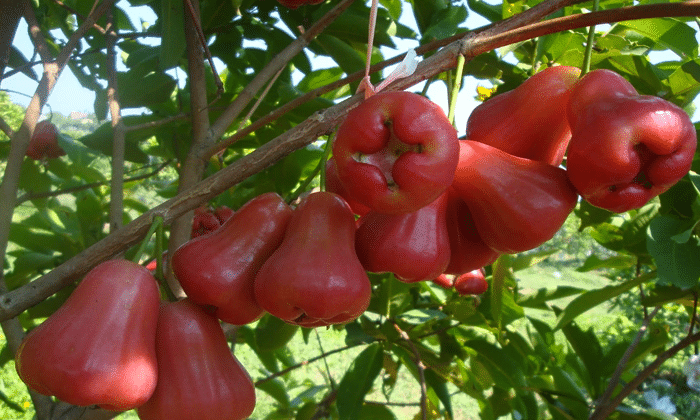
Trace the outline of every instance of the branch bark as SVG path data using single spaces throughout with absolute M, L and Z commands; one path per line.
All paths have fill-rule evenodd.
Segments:
M 146 234 L 154 215 L 161 215 L 167 225 L 176 218 L 215 197 L 227 189 L 275 163 L 296 150 L 309 144 L 320 136 L 330 134 L 349 111 L 361 101 L 361 95 L 356 95 L 313 115 L 287 132 L 272 140 L 236 162 L 144 214 L 113 234 L 91 246 L 52 271 L 26 285 L 7 293 L 0 298 L 0 320 L 11 318 L 55 293 L 84 274 L 96 265 L 135 244 Z M 505 35 L 495 36 L 486 31 L 464 34 L 458 39 L 420 63 L 413 76 L 394 82 L 387 90 L 404 89 L 436 75 L 454 66 L 458 55 L 462 54 L 469 57 L 515 42 L 544 34 L 540 25 L 528 25 L 523 28 L 512 29 L 519 34 L 515 37 Z M 577 23 L 582 26 L 612 22 L 619 18 L 619 13 L 613 10 L 586 14 L 581 16 L 593 16 Z M 678 16 L 692 16 L 700 14 L 700 2 L 694 2 L 662 5 Z M 630 13 L 640 17 L 656 16 L 658 5 L 632 7 Z M 537 11 L 531 18 L 538 21 L 542 16 L 536 6 L 526 12 Z M 546 34 L 561 30 L 549 24 Z M 567 23 L 571 27 L 579 27 L 572 23 Z M 509 27 L 514 24 L 503 24 Z
M 662 363 L 674 356 L 683 349 L 700 340 L 700 333 L 696 333 L 686 337 L 675 345 L 659 355 L 654 361 L 645 368 L 632 380 L 610 401 L 605 401 L 595 409 L 588 420 L 603 420 L 608 418 L 623 401 L 628 396 L 641 385 L 643 381 L 659 368 Z
M 107 13 L 106 43 L 107 47 L 107 65 L 108 83 L 107 94 L 113 132 L 113 145 L 111 166 L 112 170 L 112 179 L 110 185 L 110 233 L 122 227 L 123 211 L 123 190 L 125 141 L 126 133 L 121 114 L 121 109 L 119 100 L 116 63 L 116 33 L 114 21 L 114 5 Z
M 180 170 L 178 192 L 186 191 L 202 179 L 205 167 L 205 161 L 200 158 L 199 151 L 205 148 L 213 141 L 208 135 L 210 126 L 207 107 L 206 74 L 204 63 L 203 46 L 196 28 L 200 28 L 199 2 L 193 4 L 188 0 L 182 0 L 185 4 L 184 11 L 184 22 L 190 91 L 190 118 L 192 129 L 192 140 L 189 152 Z M 173 255 L 176 249 L 190 238 L 192 218 L 192 212 L 190 211 L 175 219 L 171 227 L 168 248 L 169 255 Z M 184 297 L 185 293 L 169 267 L 166 278 L 171 291 L 178 297 Z

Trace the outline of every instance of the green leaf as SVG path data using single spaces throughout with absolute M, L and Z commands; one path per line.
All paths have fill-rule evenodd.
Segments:
M 601 391 L 602 381 L 602 371 L 600 363 L 603 357 L 603 351 L 599 341 L 592 327 L 585 331 L 581 330 L 573 321 L 563 326 L 562 329 L 569 343 L 578 357 L 584 364 L 587 377 L 585 378 L 590 388 L 591 395 L 599 395 Z
M 471 358 L 483 365 L 497 386 L 505 389 L 516 388 L 516 389 L 526 387 L 525 377 L 522 368 L 524 365 L 523 360 L 515 360 L 501 348 L 495 345 L 482 340 L 470 340 L 465 343 L 465 346 L 475 351 L 477 355 Z
M 290 406 L 290 402 L 289 397 L 287 393 L 285 384 L 278 379 L 271 379 L 273 380 L 266 381 L 256 385 L 256 389 L 257 388 L 265 392 L 275 399 L 280 405 L 284 409 L 288 409 Z
M 138 143 L 148 139 L 156 134 L 156 129 L 145 129 L 141 130 L 131 130 L 127 133 L 125 141 L 125 160 L 136 163 L 149 163 L 149 157 L 140 148 Z M 79 142 L 90 148 L 101 152 L 107 156 L 112 156 L 113 134 L 111 123 L 107 122 L 100 126 L 97 130 L 78 139 Z M 133 126 L 155 121 L 159 119 L 158 116 L 148 115 L 142 116 L 127 116 L 122 119 L 126 126 Z
M 426 29 L 421 40 L 422 43 L 430 42 L 435 40 L 444 39 L 467 30 L 459 26 L 467 19 L 468 12 L 465 6 L 457 6 L 451 5 L 450 7 L 437 11 L 432 18 L 431 26 Z
M 672 341 L 668 331 L 668 325 L 651 324 L 647 329 L 646 333 L 639 342 L 630 356 L 623 372 L 632 371 L 636 370 L 641 362 L 642 364 L 647 356 L 653 352 L 664 347 Z M 618 366 L 623 355 L 629 347 L 630 343 L 627 341 L 621 341 L 614 345 L 600 362 L 600 365 L 605 369 L 604 374 L 611 375 Z
M 558 286 L 554 289 L 541 288 L 536 291 L 529 294 L 523 295 L 516 301 L 520 306 L 541 309 L 548 309 L 546 302 L 553 300 L 564 298 L 575 295 L 580 294 L 587 289 L 584 289 L 571 286 Z
M 358 419 L 385 420 L 396 420 L 396 417 L 392 411 L 388 407 L 383 405 L 369 404 L 363 404 Z
M 583 293 L 570 302 L 566 308 L 561 313 L 558 317 L 555 329 L 559 329 L 566 325 L 578 316 L 608 300 L 652 279 L 656 276 L 656 273 L 648 273 L 620 284 L 607 286 L 603 288 L 591 290 Z
M 663 284 L 672 285 L 685 289 L 696 286 L 700 277 L 700 260 L 698 256 L 700 252 L 700 244 L 696 237 L 689 238 L 687 242 L 681 244 L 672 238 L 678 234 L 686 231 L 689 227 L 689 222 L 664 215 L 653 220 L 649 226 L 647 240 L 647 247 L 655 262 L 657 267 L 659 281 Z
M 695 35 L 695 31 L 686 24 L 675 19 L 671 18 L 655 18 L 653 19 L 642 19 L 624 22 L 619 25 L 630 29 L 671 50 L 682 57 L 696 57 L 698 53 L 698 44 Z
M 186 49 L 186 44 L 184 32 L 184 2 L 177 0 L 161 0 L 161 16 L 160 14 L 161 30 L 160 63 L 160 69 L 165 70 L 174 67 L 178 64 Z
M 669 90 L 668 94 L 664 95 L 665 98 L 682 107 L 688 106 L 696 97 L 700 91 L 700 59 L 688 61 L 677 67 L 668 77 L 663 83 Z
M 308 92 L 338 80 L 342 77 L 343 71 L 337 67 L 332 68 L 320 69 L 312 71 L 308 74 L 297 84 L 297 88 L 304 92 Z
M 419 325 L 424 323 L 438 320 L 446 318 L 447 315 L 443 312 L 438 310 L 428 309 L 414 309 L 403 313 L 398 317 L 409 324 Z
M 37 81 L 39 80 L 37 75 L 28 61 L 21 51 L 14 46 L 11 46 L 7 63 L 8 67 L 19 70 L 22 73 L 33 80 Z
M 576 271 L 583 272 L 605 268 L 610 269 L 623 269 L 633 267 L 637 262 L 637 258 L 633 256 L 621 254 L 611 257 L 603 259 L 594 254 L 587 258 L 583 265 L 577 268 Z
M 389 14 L 394 21 L 398 21 L 400 19 L 402 12 L 403 1 L 399 0 L 379 0 L 379 3 L 388 10 Z
M 354 420 L 359 418 L 358 416 L 362 409 L 363 403 L 365 396 L 370 390 L 375 380 L 381 371 L 383 362 L 383 352 L 380 344 L 376 343 L 370 345 L 359 354 L 345 374 L 339 384 L 336 403 L 340 420 Z
M 566 371 L 559 366 L 553 365 L 548 369 L 551 374 L 553 379 L 558 401 L 568 409 L 573 414 L 574 418 L 587 418 L 589 413 L 589 409 L 586 395 Z
M 687 307 L 692 307 L 695 305 L 694 300 L 693 291 L 681 289 L 673 286 L 663 286 L 658 284 L 649 291 L 647 293 L 645 297 L 641 299 L 641 304 L 648 307 L 650 306 L 665 305 L 663 304 L 674 302 Z
M 144 75 L 139 72 L 131 72 L 117 72 L 117 79 L 119 90 L 120 105 L 124 108 L 134 108 L 151 106 L 159 104 L 169 100 L 176 85 L 176 81 L 168 74 L 155 72 Z
M 445 410 L 448 414 L 450 419 L 454 418 L 451 401 L 450 393 L 447 387 L 447 382 L 440 376 L 431 369 L 426 369 L 424 373 L 426 385 L 433 390 L 438 398 L 445 408 Z
M 280 319 L 267 313 L 257 324 L 255 328 L 255 342 L 258 350 L 264 352 L 276 350 L 286 345 L 293 337 L 300 328 L 296 325 L 289 324 Z
M 690 171 L 688 175 L 695 190 L 698 195 L 700 195 L 700 176 L 697 172 L 691 171 Z
M 520 254 L 514 257 L 511 257 L 511 268 L 513 272 L 516 272 L 533 266 L 545 260 L 550 256 L 560 251 L 556 249 L 551 249 L 549 250 L 543 250 L 524 254 Z
M 609 220 L 613 215 L 613 213 L 607 210 L 596 207 L 584 200 L 582 200 L 576 208 L 574 212 L 580 218 L 581 222 L 579 227 L 579 231 L 583 231 L 586 227 L 600 224 Z
M 316 42 L 322 47 L 326 54 L 332 58 L 341 68 L 346 74 L 351 74 L 355 72 L 363 70 L 365 67 L 365 58 L 356 50 L 347 43 L 336 37 L 324 34 L 320 34 L 314 42 Z
M 502 14 L 500 5 L 493 5 L 483 0 L 468 0 L 467 3 L 470 9 L 482 16 L 491 22 L 502 20 Z

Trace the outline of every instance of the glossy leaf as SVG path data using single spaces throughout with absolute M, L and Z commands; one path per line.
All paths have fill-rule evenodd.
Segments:
M 368 393 L 381 370 L 383 357 L 382 346 L 379 344 L 370 344 L 367 348 L 360 353 L 354 361 L 343 377 L 338 387 L 338 391 L 336 403 L 337 404 L 339 416 L 341 420 L 352 420 L 358 418 L 366 394 Z

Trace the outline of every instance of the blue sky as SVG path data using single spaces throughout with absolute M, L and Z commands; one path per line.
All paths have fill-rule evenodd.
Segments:
M 67 115 L 73 111 L 93 113 L 94 93 L 82 87 L 70 71 L 66 67 L 48 100 L 44 113 L 51 111 Z M 36 82 L 22 74 L 17 74 L 3 81 L 1 88 L 9 90 L 12 101 L 27 106 L 36 88 Z M 463 127 L 470 112 L 478 103 L 472 98 L 475 94 L 477 82 L 474 78 L 465 81 L 465 89 L 459 97 L 457 121 L 458 127 Z M 13 44 L 29 58 L 32 54 L 33 48 L 27 32 L 27 24 L 22 19 Z M 128 12 L 134 24 L 138 27 L 144 21 L 152 24 L 155 20 L 155 16 L 147 6 L 135 8 L 122 8 Z M 446 92 L 443 83 L 434 83 L 427 94 L 446 111 L 448 107 L 446 99 Z M 410 48 L 417 46 L 406 43 L 398 46 L 398 50 L 385 49 L 384 53 L 387 58 L 404 52 Z M 488 22 L 476 14 L 472 14 L 467 23 L 471 27 L 483 25 Z M 329 65 L 322 59 L 316 59 L 312 62 L 318 69 Z M 402 19 L 402 23 L 415 28 L 415 23 L 408 19 Z M 143 110 L 125 110 L 125 114 L 140 114 Z M 41 65 L 37 65 L 34 70 L 40 75 L 42 70 Z M 419 85 L 410 90 L 419 90 L 423 87 Z M 125 1 L 120 4 L 125 6 Z M 481 81 L 482 85 L 486 83 Z
M 62 74 L 52 93 L 49 98 L 48 105 L 43 111 L 47 113 L 51 111 L 67 115 L 73 111 L 93 113 L 94 93 L 82 87 L 70 71 L 66 69 Z M 479 104 L 474 99 L 477 85 L 491 86 L 486 82 L 477 80 L 468 76 L 458 99 L 456 119 L 458 129 L 461 135 L 467 119 L 473 108 Z M 23 105 L 27 105 L 36 88 L 36 82 L 20 73 L 2 81 L 1 87 L 10 91 L 10 96 L 13 101 Z M 127 2 L 121 1 L 117 3 L 129 14 L 135 26 L 141 26 L 141 22 L 154 23 L 156 17 L 148 6 L 133 7 L 129 8 Z M 29 58 L 32 54 L 33 48 L 28 35 L 26 23 L 22 19 L 13 44 Z M 432 83 L 427 95 L 447 112 L 448 107 L 446 90 L 443 83 Z M 392 57 L 418 45 L 402 41 L 398 46 L 398 50 L 387 49 L 383 50 L 385 57 Z M 471 13 L 466 23 L 468 27 L 476 27 L 489 23 L 475 13 Z M 328 67 L 329 59 L 317 58 L 311 61 L 316 68 Z M 415 28 L 415 24 L 405 13 L 401 23 Z M 124 110 L 124 114 L 141 114 L 143 110 L 138 109 Z M 416 91 L 422 90 L 422 85 L 418 85 L 409 90 Z M 37 65 L 34 70 L 40 75 L 42 70 L 41 66 Z M 225 67 L 219 61 L 218 65 L 219 71 Z

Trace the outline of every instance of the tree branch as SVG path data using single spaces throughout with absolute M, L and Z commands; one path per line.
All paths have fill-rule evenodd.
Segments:
M 215 141 L 221 138 L 228 128 L 255 96 L 258 91 L 264 87 L 271 78 L 291 60 L 294 56 L 305 48 L 311 40 L 321 32 L 346 9 L 356 0 L 343 0 L 331 10 L 298 38 L 292 42 L 280 53 L 275 56 L 254 78 L 240 93 L 211 127 L 210 137 Z M 207 155 L 210 157 L 213 153 Z
M 87 189 L 99 187 L 112 182 L 110 181 L 106 182 L 97 182 L 79 185 L 74 187 L 65 188 L 60 190 L 42 192 L 40 193 L 27 193 L 21 196 L 17 200 L 17 204 L 18 206 L 26 201 L 43 198 L 54 197 L 65 194 L 73 193 Z M 148 173 L 123 179 L 123 183 L 127 183 L 145 179 L 155 175 L 168 166 L 171 162 L 171 160 L 167 160 L 161 164 L 154 170 Z
M 617 386 L 627 364 L 632 354 L 637 347 L 643 336 L 646 332 L 651 321 L 661 308 L 661 306 L 657 306 L 650 315 L 646 316 L 645 317 L 639 331 L 634 338 L 619 361 L 613 374 L 609 380 L 607 388 L 598 400 L 598 407 L 601 409 L 608 403 L 614 391 Z
M 199 151 L 209 146 L 214 140 L 207 136 L 210 126 L 207 100 L 206 71 L 203 61 L 203 47 L 196 28 L 200 28 L 199 2 L 194 4 L 188 0 L 184 0 L 192 7 L 184 9 L 184 21 L 190 92 L 190 118 L 192 130 L 192 140 L 190 148 L 180 170 L 179 177 L 178 192 L 184 191 L 201 181 L 205 167 L 205 162 L 201 159 Z M 192 212 L 187 212 L 175 220 L 171 227 L 168 245 L 169 255 L 173 255 L 178 247 L 190 238 L 192 219 Z M 166 279 L 173 294 L 178 297 L 184 297 L 185 294 L 170 267 L 167 268 Z
M 294 151 L 311 143 L 320 136 L 330 134 L 349 111 L 361 101 L 361 95 L 355 95 L 338 104 L 316 113 L 301 123 L 201 182 L 145 213 L 118 231 L 91 246 L 53 270 L 28 284 L 7 293 L 0 298 L 0 320 L 11 318 L 48 297 L 84 274 L 96 265 L 135 244 L 146 234 L 154 215 L 162 215 L 166 224 L 171 223 L 173 219 L 212 199 L 227 189 L 277 162 Z M 389 89 L 404 89 L 436 75 L 456 64 L 456 58 L 460 53 L 468 57 L 506 45 L 514 40 L 521 41 L 527 39 L 533 32 L 519 30 L 518 37 L 493 37 L 475 33 L 462 34 L 461 38 L 421 62 L 412 77 L 394 82 Z M 608 22 L 615 15 L 614 11 L 596 12 L 596 24 Z M 700 3 L 694 2 L 682 8 L 686 16 L 700 14 Z M 634 7 L 646 10 L 655 5 Z M 663 4 L 669 8 L 682 4 Z M 549 33 L 557 32 L 556 28 L 549 27 Z M 676 15 L 681 14 L 674 8 Z M 590 25 L 589 21 L 582 26 Z M 3 202 L 0 198 L 0 207 Z
M 393 325 L 402 339 L 406 341 L 409 347 L 413 353 L 415 358 L 414 362 L 417 368 L 419 376 L 419 383 L 421 391 L 420 403 L 421 411 L 421 416 L 423 420 L 427 420 L 428 416 L 427 397 L 427 388 L 425 376 L 425 366 L 421 360 L 420 354 L 408 334 L 404 331 L 394 322 Z
M 616 407 L 620 405 L 625 398 L 632 393 L 635 389 L 641 385 L 643 381 L 658 369 L 662 363 L 674 356 L 680 351 L 692 344 L 700 340 L 700 332 L 687 336 L 682 340 L 672 347 L 659 355 L 654 361 L 645 368 L 617 394 L 613 400 L 606 404 L 599 406 L 589 418 L 589 420 L 603 420 L 608 418 L 612 414 Z
M 356 347 L 361 344 L 353 344 L 349 345 L 325 352 L 317 356 L 301 362 L 261 379 L 256 381 L 255 384 L 256 387 L 262 384 L 278 377 L 283 376 L 288 373 L 292 371 L 322 359 L 326 358 L 326 357 L 339 352 L 345 351 L 351 348 Z
M 13 137 L 15 133 L 14 131 L 5 120 L 1 117 L 0 118 L 0 130 L 7 135 L 7 137 L 11 139 Z
M 111 167 L 112 173 L 112 181 L 110 187 L 110 208 L 109 219 L 110 233 L 122 227 L 123 211 L 123 190 L 125 141 L 126 133 L 121 114 L 119 99 L 116 64 L 116 33 L 114 25 L 114 5 L 107 13 L 106 43 L 107 47 L 107 69 L 108 81 L 107 94 L 113 132 L 113 143 Z

